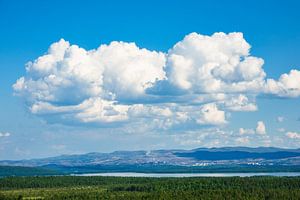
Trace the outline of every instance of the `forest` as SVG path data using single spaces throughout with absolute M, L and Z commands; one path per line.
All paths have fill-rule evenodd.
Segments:
M 36 167 L 32 167 L 14 166 L 0 166 L 0 177 L 13 176 L 32 176 L 57 175 L 63 175 L 63 173 L 50 169 Z
M 205 200 L 222 199 L 247 199 L 251 200 L 262 199 L 300 199 L 300 177 L 225 177 L 212 177 L 176 178 L 116 177 L 90 177 L 68 176 L 37 176 L 35 177 L 12 177 L 0 178 L 0 199 L 94 199 L 176 199 L 180 200 L 201 199 Z

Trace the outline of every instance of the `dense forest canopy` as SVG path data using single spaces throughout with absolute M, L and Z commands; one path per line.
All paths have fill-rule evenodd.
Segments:
M 57 199 L 181 199 L 273 199 L 300 199 L 300 177 L 254 177 L 242 178 L 238 177 L 222 178 L 209 178 L 205 177 L 199 178 L 146 178 L 124 177 L 87 177 L 65 176 L 50 176 L 48 177 L 9 177 L 0 179 L 0 199 L 34 198 Z

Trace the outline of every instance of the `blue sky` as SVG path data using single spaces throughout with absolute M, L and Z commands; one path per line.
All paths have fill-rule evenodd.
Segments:
M 215 1 L 152 1 L 146 2 L 134 1 L 13 1 L 0 0 L 0 159 L 19 159 L 98 151 L 174 148 L 186 148 L 221 146 L 272 146 L 300 148 L 300 109 L 299 105 L 300 87 L 299 73 L 300 67 L 299 53 L 300 49 L 300 3 L 296 1 Z M 194 72 L 213 65 L 209 79 L 203 74 Z M 26 73 L 26 63 L 33 62 L 40 57 L 42 61 L 30 64 Z M 21 77 L 25 78 L 17 86 L 12 87 Z M 55 58 L 61 51 L 66 52 L 63 57 Z M 233 84 L 244 84 L 238 90 Z M 44 70 L 50 65 L 51 71 Z M 50 55 L 50 60 L 42 55 Z M 221 81 L 220 86 L 212 87 Z

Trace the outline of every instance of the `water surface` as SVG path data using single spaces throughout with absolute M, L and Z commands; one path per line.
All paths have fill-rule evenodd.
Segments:
M 242 177 L 263 176 L 274 176 L 278 177 L 291 176 L 289 177 L 296 176 L 300 176 L 300 172 L 275 172 L 255 173 L 146 173 L 126 172 L 115 172 L 113 173 L 93 173 L 77 174 L 73 174 L 71 175 L 78 176 L 104 176 L 125 177 Z

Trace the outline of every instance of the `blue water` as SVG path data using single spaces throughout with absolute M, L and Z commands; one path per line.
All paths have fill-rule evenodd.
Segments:
M 145 173 L 125 172 L 118 172 L 114 173 L 93 173 L 77 174 L 73 174 L 71 175 L 78 176 L 104 176 L 125 177 L 158 177 L 156 178 L 163 177 L 243 177 L 262 176 L 274 176 L 278 177 L 291 176 L 289 177 L 296 176 L 300 176 L 300 172 L 276 172 L 256 173 Z

